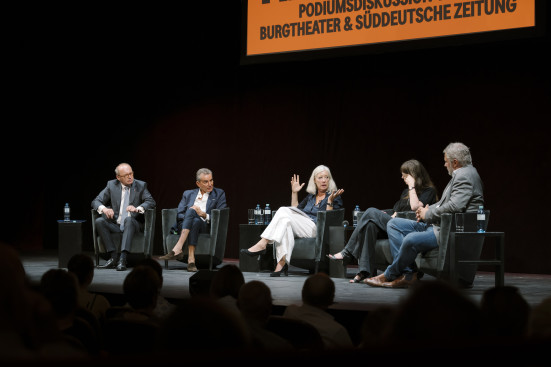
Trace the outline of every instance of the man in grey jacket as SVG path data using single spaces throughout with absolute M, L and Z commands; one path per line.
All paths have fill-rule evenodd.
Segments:
M 445 165 L 451 178 L 443 193 L 440 201 L 434 204 L 419 208 L 416 212 L 417 221 L 400 218 L 395 218 L 388 222 L 387 231 L 394 260 L 387 268 L 383 274 L 364 280 L 367 285 L 392 288 L 404 288 L 417 281 L 417 274 L 413 268 L 415 260 L 418 254 L 438 247 L 440 243 L 440 218 L 443 213 L 452 213 L 470 211 L 476 211 L 479 205 L 484 205 L 483 192 L 483 183 L 477 171 L 473 166 L 469 148 L 462 143 L 456 142 L 448 145 L 444 150 L 444 157 Z
M 108 181 L 106 186 L 92 202 L 92 208 L 103 216 L 96 219 L 96 227 L 107 251 L 112 257 L 103 265 L 97 267 L 109 269 L 115 268 L 119 271 L 126 271 L 126 258 L 129 253 L 134 233 L 144 230 L 144 213 L 146 209 L 155 208 L 156 203 L 147 188 L 147 182 L 134 179 L 132 168 L 128 163 L 121 163 L 115 168 L 116 179 Z M 117 249 L 111 238 L 111 233 L 122 233 L 121 253 L 117 264 Z

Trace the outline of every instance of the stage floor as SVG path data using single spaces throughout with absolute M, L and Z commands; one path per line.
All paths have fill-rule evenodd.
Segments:
M 335 303 L 331 308 L 335 310 L 360 311 L 369 311 L 381 305 L 395 305 L 408 294 L 409 289 L 394 289 L 376 288 L 361 284 L 350 284 L 348 278 L 332 278 L 336 287 Z M 290 304 L 300 303 L 302 286 L 308 275 L 306 270 L 290 266 L 289 277 L 271 278 L 269 272 L 254 273 L 250 272 L 244 272 L 245 281 L 259 280 L 267 284 L 271 289 L 274 306 L 284 307 Z M 551 296 L 551 275 L 505 273 L 505 285 L 517 287 L 522 295 L 531 306 L 537 305 L 545 298 Z M 164 261 L 162 261 L 164 279 L 162 293 L 164 297 L 170 300 L 176 300 L 190 297 L 189 286 L 189 278 L 196 273 L 187 272 L 185 263 L 177 261 L 169 261 L 169 269 L 164 269 Z M 43 273 L 50 269 L 58 268 L 58 262 L 57 251 L 41 251 L 21 254 L 21 258 L 28 277 L 32 284 L 38 284 Z M 93 281 L 90 287 L 91 291 L 114 296 L 122 296 L 122 284 L 129 271 L 121 272 L 111 269 L 96 269 Z M 494 273 L 488 272 L 478 272 L 472 289 L 462 289 L 463 293 L 478 304 L 485 290 L 494 286 Z M 218 268 L 226 264 L 240 265 L 238 259 L 226 259 Z M 352 279 L 357 269 L 349 266 L 347 276 Z M 433 278 L 425 274 L 424 280 Z

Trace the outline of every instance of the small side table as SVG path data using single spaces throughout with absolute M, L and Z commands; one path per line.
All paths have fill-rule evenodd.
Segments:
M 59 268 L 66 268 L 69 260 L 74 255 L 82 252 L 82 223 L 87 222 L 84 220 L 72 220 L 70 221 L 58 220 L 58 235 L 59 239 L 58 248 L 58 256 L 59 260 L 58 265 Z
M 450 241 L 450 273 L 451 281 L 454 283 L 458 282 L 456 269 L 459 264 L 465 264 L 490 265 L 495 267 L 495 285 L 496 287 L 504 285 L 504 232 L 455 232 L 454 234 L 456 239 L 462 237 L 484 236 L 484 238 L 495 238 L 495 257 L 490 259 L 474 260 L 462 260 L 457 258 L 456 253 L 455 241 Z
M 239 253 L 239 266 L 242 272 L 249 272 L 272 271 L 275 269 L 273 253 L 273 246 L 269 245 L 268 246 L 264 255 L 252 257 L 245 254 Z M 247 249 L 260 240 L 260 236 L 267 226 L 266 225 L 240 224 L 239 227 L 239 249 Z

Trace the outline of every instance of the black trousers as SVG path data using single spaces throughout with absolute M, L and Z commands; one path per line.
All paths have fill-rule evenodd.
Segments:
M 376 276 L 373 261 L 375 255 L 375 244 L 377 239 L 381 239 L 388 238 L 386 230 L 386 226 L 392 217 L 386 212 L 376 208 L 371 207 L 364 212 L 344 249 L 347 254 L 357 259 L 359 271 L 363 271 Z
M 109 220 L 103 217 L 96 218 L 96 228 L 106 248 L 107 252 L 112 252 L 117 250 L 110 233 L 121 233 L 120 226 L 113 220 Z M 139 231 L 143 232 L 144 228 L 144 223 L 142 223 L 132 217 L 125 217 L 124 230 L 122 233 L 121 252 L 124 251 L 130 252 L 132 241 L 135 233 Z

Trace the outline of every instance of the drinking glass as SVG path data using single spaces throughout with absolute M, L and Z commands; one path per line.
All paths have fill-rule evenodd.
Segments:
M 464 220 L 465 214 L 463 213 L 455 213 L 456 228 L 456 232 L 464 232 Z

